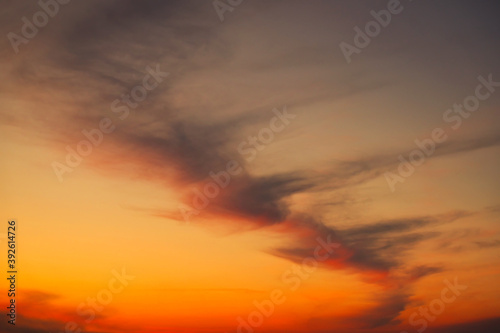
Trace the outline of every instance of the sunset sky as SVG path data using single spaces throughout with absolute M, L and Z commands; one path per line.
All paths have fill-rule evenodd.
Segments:
M 16 326 L 7 323 L 8 284 L 5 279 L 1 290 L 1 332 L 200 333 L 331 333 L 424 333 L 492 332 L 500 326 L 500 6 L 496 1 L 408 0 L 361 1 L 209 0 L 17 1 L 0 1 L 0 74 L 0 178 L 2 271 L 7 272 L 7 220 L 17 220 Z

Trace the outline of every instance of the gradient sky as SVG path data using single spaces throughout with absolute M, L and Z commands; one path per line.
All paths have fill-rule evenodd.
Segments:
M 433 320 L 427 320 L 426 333 L 491 332 L 500 325 L 500 202 L 499 179 L 500 155 L 500 86 L 455 128 L 442 115 L 475 92 L 480 76 L 500 83 L 500 7 L 496 1 L 401 1 L 402 11 L 347 63 L 339 43 L 354 44 L 355 29 L 374 19 L 369 12 L 386 9 L 389 1 L 243 1 L 220 19 L 211 1 L 72 1 L 63 6 L 36 35 L 14 49 L 7 35 L 11 32 L 21 35 L 24 16 L 29 20 L 41 9 L 35 1 L 5 1 L 1 2 L 0 81 L 0 162 L 2 221 L 14 217 L 18 222 L 18 265 L 17 326 L 7 325 L 3 309 L 0 330 L 8 332 L 62 332 L 67 322 L 75 322 L 82 332 L 157 332 L 210 333 L 237 332 L 240 317 L 246 319 L 276 289 L 283 291 L 286 299 L 254 332 L 340 333 L 355 332 L 416 332 L 422 326 L 410 323 L 411 315 L 440 298 L 448 280 L 468 287 Z M 442 128 L 448 138 L 391 192 L 386 173 L 398 174 L 399 156 L 407 158 L 417 147 L 414 141 L 428 139 L 435 128 Z M 84 137 L 82 130 L 97 129 L 102 118 L 109 118 L 115 126 L 78 166 L 58 179 L 53 163 L 65 163 L 68 146 L 74 149 Z M 225 171 L 229 160 L 239 164 L 240 172 L 204 207 L 186 221 L 182 214 L 193 208 L 194 195 L 211 181 L 210 173 Z M 135 278 L 90 320 L 76 312 L 79 305 L 108 287 L 110 279 L 123 268 Z M 142 82 L 150 67 L 170 74 L 124 117 L 112 104 Z M 250 159 L 248 140 L 269 126 L 274 116 L 285 111 L 295 117 Z M 338 248 L 305 277 L 289 272 L 313 256 L 319 240 L 330 238 Z M 4 230 L 1 253 L 7 253 Z M 8 298 L 2 287 L 2 310 Z

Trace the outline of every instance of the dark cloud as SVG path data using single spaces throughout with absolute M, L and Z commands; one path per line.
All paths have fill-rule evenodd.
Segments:
M 490 318 L 476 321 L 450 325 L 446 326 L 441 326 L 435 327 L 431 326 L 427 329 L 429 333 L 458 333 L 481 332 L 496 332 L 500 326 L 500 318 Z
M 500 204 L 496 205 L 495 205 L 487 207 L 484 209 L 488 212 L 491 212 L 496 213 L 500 212 Z
M 385 330 L 378 330 L 378 328 L 386 326 L 394 326 L 400 322 L 394 319 L 404 310 L 405 306 L 409 301 L 409 295 L 402 290 L 390 291 L 384 294 L 374 295 L 377 304 L 369 308 L 364 309 L 362 315 L 358 316 L 353 316 L 342 318 L 342 323 L 357 327 L 356 331 L 367 331 L 382 332 Z M 339 324 L 338 318 L 318 317 L 314 317 L 309 320 L 310 324 L 314 326 L 331 326 L 333 327 Z
M 500 239 L 495 239 L 497 240 L 483 241 L 476 241 L 475 243 L 478 247 L 483 248 L 488 248 L 499 247 L 500 245 Z
M 417 279 L 434 274 L 439 273 L 445 270 L 443 266 L 435 266 L 423 265 L 419 265 L 408 270 L 408 273 L 411 279 Z
M 400 163 L 398 156 L 401 155 L 408 159 L 409 154 L 419 147 L 411 146 L 407 150 L 357 159 L 349 161 L 337 161 L 333 163 L 332 171 L 324 175 L 322 181 L 318 181 L 322 188 L 338 189 L 339 188 L 346 188 L 365 183 L 382 175 L 386 172 L 393 172 L 397 174 L 397 169 Z M 500 144 L 500 135 L 496 132 L 482 137 L 456 140 L 451 139 L 441 144 L 437 144 L 434 153 L 426 158 L 429 160 L 445 156 L 471 152 L 484 148 L 495 147 Z
M 295 239 L 295 244 L 302 245 L 277 249 L 271 252 L 279 256 L 296 262 L 300 262 L 307 257 L 313 258 L 318 237 L 324 239 L 328 237 L 342 245 L 341 252 L 333 255 L 324 265 L 339 268 L 379 272 L 388 272 L 404 265 L 403 259 L 407 251 L 413 248 L 420 242 L 441 236 L 439 232 L 422 230 L 427 226 L 436 226 L 443 223 L 449 223 L 470 214 L 464 212 L 454 212 L 438 216 L 386 221 L 369 224 L 363 227 L 355 227 L 344 229 L 333 228 L 316 221 L 311 223 L 311 219 L 291 220 L 285 230 L 292 236 L 298 234 L 300 239 Z M 412 269 L 408 274 L 411 279 L 418 278 L 438 271 L 439 267 L 421 266 Z M 335 260 L 341 260 L 342 264 L 331 265 Z M 305 228 L 310 232 L 304 232 Z
M 79 316 L 76 311 L 76 307 L 70 307 L 57 303 L 64 298 L 61 295 L 41 290 L 23 290 L 17 295 L 16 302 L 17 305 L 15 325 L 8 324 L 6 320 L 0 321 L 0 332 L 7 332 L 38 333 L 57 333 L 66 331 L 66 323 L 73 322 L 77 324 L 82 333 L 88 332 L 101 333 L 116 331 L 117 328 L 121 331 L 132 331 L 137 329 L 132 327 L 126 328 L 109 326 L 101 323 L 106 316 L 103 313 L 97 312 L 93 321 L 100 322 L 105 331 L 86 330 L 87 323 L 82 316 Z M 7 311 L 2 310 L 0 313 L 3 319 L 7 318 Z

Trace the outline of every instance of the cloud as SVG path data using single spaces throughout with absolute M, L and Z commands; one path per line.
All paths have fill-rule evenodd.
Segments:
M 429 327 L 428 330 L 429 333 L 458 333 L 481 332 L 495 332 L 498 328 L 500 324 L 500 318 L 490 318 L 458 324 L 454 324 L 445 326 L 433 327 Z
M 417 279 L 441 272 L 445 270 L 443 266 L 442 266 L 441 266 L 419 265 L 408 270 L 408 275 L 409 275 L 411 279 Z
M 110 324 L 103 319 L 108 318 L 101 312 L 94 313 L 95 317 L 93 322 L 88 323 L 84 320 L 85 318 L 77 314 L 76 307 L 65 305 L 59 301 L 64 301 L 64 296 L 41 290 L 23 290 L 16 299 L 17 308 L 16 311 L 16 325 L 7 324 L 7 320 L 0 321 L 0 330 L 3 332 L 18 332 L 27 333 L 66 332 L 66 325 L 70 322 L 74 322 L 82 332 L 91 332 L 100 333 L 120 331 L 122 332 L 135 331 L 137 327 L 114 325 Z M 100 327 L 104 331 L 89 330 L 89 326 Z M 7 318 L 7 312 L 2 310 L 0 314 L 3 318 Z
M 483 241 L 476 241 L 475 243 L 478 247 L 483 248 L 488 248 L 499 247 L 500 245 L 500 239 L 495 239 L 497 240 Z
M 353 315 L 348 315 L 340 319 L 336 317 L 324 317 L 314 316 L 307 322 L 313 327 L 331 327 L 346 326 L 354 327 L 350 330 L 356 332 L 360 331 L 387 332 L 387 327 L 398 325 L 399 321 L 395 319 L 404 309 L 409 300 L 409 294 L 402 289 L 394 291 L 388 291 L 382 294 L 377 294 L 373 295 L 373 304 L 363 309 L 359 314 Z M 378 329 L 385 326 L 385 330 Z
M 0 119 L 4 125 L 15 126 L 46 140 L 64 152 L 64 145 L 73 145 L 82 139 L 81 129 L 96 127 L 102 117 L 111 117 L 117 126 L 116 131 L 105 138 L 104 145 L 85 161 L 86 166 L 104 174 L 146 180 L 178 193 L 180 202 L 192 206 L 192 189 L 210 181 L 209 173 L 224 170 L 228 161 L 237 161 L 243 171 L 202 211 L 213 224 L 228 223 L 240 231 L 263 228 L 288 237 L 284 245 L 268 250 L 271 254 L 296 263 L 313 256 L 317 239 L 330 237 L 341 245 L 323 266 L 329 269 L 341 269 L 358 273 L 362 279 L 385 286 L 396 285 L 385 295 L 375 295 L 376 305 L 366 311 L 363 322 L 369 328 L 392 323 L 408 300 L 410 282 L 441 271 L 446 267 L 424 265 L 408 268 L 404 260 L 408 252 L 420 243 L 441 236 L 439 232 L 426 229 L 467 216 L 466 211 L 432 216 L 415 216 L 404 219 L 370 220 L 352 227 L 340 228 L 338 222 L 320 217 L 315 211 L 296 211 L 291 198 L 302 194 L 313 195 L 340 190 L 349 190 L 366 183 L 398 167 L 397 155 L 409 153 L 415 146 L 388 152 L 381 148 L 366 154 L 300 169 L 291 165 L 289 172 L 258 172 L 237 151 L 236 146 L 246 135 L 260 129 L 272 117 L 271 109 L 285 105 L 303 115 L 311 112 L 308 107 L 323 103 L 343 101 L 349 97 L 362 97 L 398 83 L 386 74 L 357 67 L 345 68 L 329 63 L 331 47 L 322 45 L 311 46 L 309 39 L 289 32 L 304 29 L 295 22 L 287 24 L 274 20 L 241 20 L 221 25 L 209 2 L 179 1 L 126 1 L 101 2 L 97 1 L 73 2 L 61 8 L 58 17 L 14 58 L 8 45 L 0 54 L 1 63 L 6 63 L 2 97 L 15 105 L 14 101 L 27 100 L 25 108 L 9 107 L 0 111 Z M 142 80 L 146 66 L 156 64 L 173 74 L 122 122 L 110 109 L 110 104 Z M 438 146 L 431 159 L 465 153 L 500 145 L 500 135 L 496 133 L 451 140 Z M 9 31 L 20 27 L 20 17 L 38 8 L 11 2 L 2 17 L 2 25 Z M 183 220 L 178 211 L 138 207 L 158 216 Z M 49 303 L 55 296 L 36 292 L 29 295 L 33 304 Z M 497 247 L 498 240 L 474 242 L 480 248 Z M 263 15 L 293 7 L 286 2 L 285 8 L 273 5 Z M 278 39 L 267 37 L 281 30 L 287 32 Z M 298 10 L 293 17 L 307 17 Z M 307 39 L 298 46 L 296 38 Z M 281 164 L 279 156 L 272 163 Z M 347 199 L 333 203 L 343 204 Z

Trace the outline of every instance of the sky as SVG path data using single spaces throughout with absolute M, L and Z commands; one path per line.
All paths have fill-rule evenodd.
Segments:
M 51 332 L 308 333 L 423 333 L 490 332 L 500 325 L 500 193 L 499 189 L 500 143 L 500 27 L 498 2 L 408 0 L 372 1 L 197 0 L 27 1 L 2 0 L 0 15 L 0 106 L 0 178 L 2 270 L 7 271 L 7 221 L 16 220 L 16 297 L 8 296 L 9 281 L 2 283 L 0 331 L 31 333 Z M 15 298 L 15 325 L 9 322 L 7 308 Z

